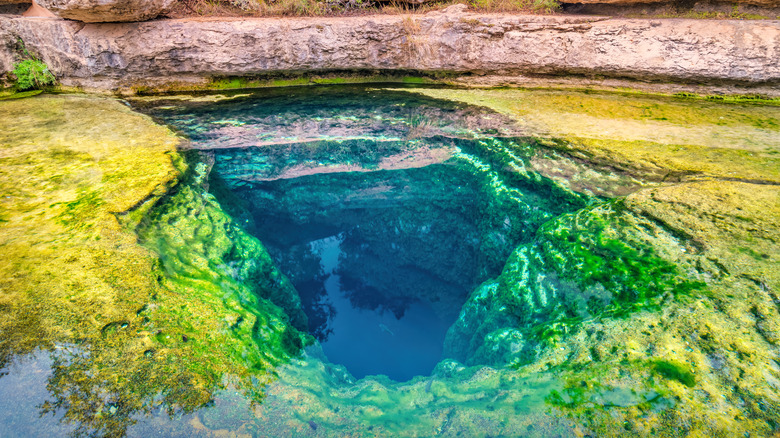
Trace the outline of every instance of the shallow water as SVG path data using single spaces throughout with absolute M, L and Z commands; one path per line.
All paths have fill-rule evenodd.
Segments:
M 660 97 L 536 90 L 459 90 L 440 88 L 315 87 L 131 99 L 130 105 L 186 137 L 175 152 L 176 137 L 113 99 L 46 95 L 0 104 L 0 155 L 2 275 L 0 307 L 0 436 L 578 436 L 637 435 L 770 436 L 780 423 L 780 382 L 778 281 L 780 110 L 772 105 L 718 103 Z M 561 122 L 584 111 L 589 117 Z

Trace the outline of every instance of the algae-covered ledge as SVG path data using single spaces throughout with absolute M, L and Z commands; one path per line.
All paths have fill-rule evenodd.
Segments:
M 400 383 L 379 376 L 358 380 L 323 357 L 308 334 L 298 295 L 259 240 L 249 234 L 239 208 L 226 209 L 224 183 L 209 176 L 221 165 L 226 177 L 247 178 L 243 161 L 211 152 L 187 157 L 176 149 L 178 137 L 114 99 L 72 95 L 45 95 L 0 102 L 2 160 L 0 216 L 3 279 L 0 364 L 14 362 L 39 349 L 52 352 L 54 364 L 45 411 L 65 410 L 80 432 L 120 436 L 144 415 L 166 410 L 194 416 L 182 427 L 196 431 L 238 428 L 279 435 L 316 432 L 330 436 L 382 434 L 408 435 L 509 434 L 521 429 L 539 437 L 561 432 L 605 435 L 673 436 L 683 431 L 706 436 L 771 435 L 780 421 L 776 391 L 780 381 L 776 352 L 780 337 L 778 306 L 778 161 L 780 118 L 778 107 L 606 93 L 536 90 L 468 90 L 419 87 L 380 91 L 414 99 L 418 114 L 389 119 L 398 106 L 377 113 L 378 99 L 360 98 L 348 117 L 319 111 L 348 90 L 292 89 L 260 92 L 264 104 L 296 91 L 309 106 L 292 106 L 278 135 L 287 139 L 307 122 L 307 110 L 321 127 L 354 124 L 355 130 L 375 125 L 378 113 L 388 118 L 398 138 L 449 138 L 453 119 L 494 130 L 520 123 L 512 138 L 460 138 L 455 158 L 472 164 L 490 197 L 480 214 L 506 229 L 505 207 L 511 207 L 510 224 L 521 226 L 524 241 L 512 250 L 500 274 L 472 291 L 445 343 L 446 357 L 431 374 Z M 209 104 L 222 111 L 244 99 L 252 106 L 252 91 L 210 96 L 162 96 L 132 99 L 135 106 L 176 121 L 177 110 L 194 134 L 209 129 L 253 136 L 250 122 L 268 132 L 267 119 L 216 116 L 194 125 L 186 104 L 208 113 Z M 336 166 L 355 157 L 317 152 L 307 137 L 301 159 Z M 563 209 L 552 214 L 532 208 L 530 187 L 540 190 Z M 253 409 L 209 410 L 215 399 L 221 403 L 258 402 Z M 580 114 L 578 125 L 558 122 Z M 613 131 L 616 125 L 633 126 L 628 132 Z M 175 426 L 159 423 L 170 434 Z
M 73 416 L 77 434 L 98 432 L 106 436 L 124 436 L 134 414 L 151 412 L 157 405 L 187 411 L 206 405 L 227 374 L 236 380 L 251 379 L 256 386 L 268 381 L 272 367 L 297 353 L 306 339 L 290 325 L 296 323 L 295 294 L 270 264 L 258 242 L 243 235 L 211 200 L 179 183 L 189 178 L 197 181 L 199 168 L 190 170 L 176 149 L 181 140 L 170 131 L 113 99 L 79 95 L 43 96 L 0 102 L 0 143 L 2 150 L 0 219 L 2 259 L 0 367 L 4 368 L 40 351 L 49 352 L 57 365 L 49 378 L 52 392 L 40 412 L 63 410 Z M 269 293 L 294 317 L 290 318 L 268 300 Z M 266 280 L 250 284 L 238 279 L 251 276 Z M 228 273 L 215 267 L 231 262 L 234 270 Z M 169 226 L 159 230 L 160 220 Z
M 60 95 L 27 92 L 0 99 L 0 428 L 9 423 L 19 435 L 70 433 L 77 436 L 222 436 L 229 432 L 258 436 L 776 436 L 780 431 L 780 107 L 780 21 L 655 19 L 472 13 L 459 5 L 425 14 L 328 17 L 162 19 L 144 22 L 94 23 L 0 15 L 0 85 L 19 60 L 45 74 L 40 80 L 15 83 L 48 87 L 56 76 Z M 450 316 L 432 370 L 398 379 L 354 371 L 331 356 L 313 321 L 306 272 L 318 281 L 333 275 L 314 255 L 316 222 L 331 234 L 341 222 L 373 239 L 349 243 L 362 252 L 339 252 L 340 276 L 350 266 L 387 276 L 368 283 L 372 300 L 404 310 L 405 291 L 424 285 L 413 297 Z M 9 392 L 8 382 L 25 375 L 40 397 Z M 372 205 L 384 210 L 362 224 L 351 212 Z M 278 248 L 282 231 L 297 238 L 286 260 Z M 375 324 L 360 328 L 396 338 L 390 327 Z M 431 279 L 458 286 L 455 300 Z M 410 256 L 412 250 L 434 255 L 419 262 Z M 124 95 L 123 99 L 67 92 Z M 349 341 L 357 356 L 369 351 Z M 416 199 L 415 208 L 395 208 Z

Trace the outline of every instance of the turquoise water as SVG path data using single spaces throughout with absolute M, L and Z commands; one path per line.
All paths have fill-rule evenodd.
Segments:
M 532 140 L 512 137 L 497 141 L 495 134 L 501 129 L 511 134 L 513 125 L 497 116 L 480 116 L 474 108 L 363 87 L 314 90 L 289 96 L 277 91 L 255 93 L 220 102 L 175 104 L 162 101 L 146 110 L 183 132 L 192 142 L 191 146 L 213 163 L 211 170 L 212 190 L 223 207 L 242 222 L 242 226 L 260 240 L 299 293 L 308 321 L 308 331 L 319 341 L 329 361 L 345 366 L 352 376 L 385 375 L 399 382 L 430 374 L 438 362 L 446 357 L 443 349 L 446 332 L 455 321 L 469 295 L 480 283 L 498 275 L 513 248 L 533 235 L 541 220 L 583 204 L 576 195 L 552 192 L 553 182 L 542 178 L 532 183 L 497 165 L 505 148 L 514 148 L 519 155 L 533 156 Z M 497 143 L 494 151 L 484 151 L 479 143 L 483 137 Z M 506 185 L 510 195 L 496 193 L 495 183 Z M 513 199 L 523 197 L 526 211 L 520 211 Z
M 278 89 L 131 98 L 128 102 L 85 96 L 42 96 L 0 104 L 0 249 L 0 349 L 0 437 L 56 436 L 253 436 L 772 436 L 780 425 L 777 292 L 778 193 L 776 107 L 590 92 L 346 86 Z M 179 152 L 172 150 L 176 139 L 136 110 L 179 133 Z

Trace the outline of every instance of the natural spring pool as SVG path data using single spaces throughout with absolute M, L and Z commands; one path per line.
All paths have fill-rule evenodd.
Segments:
M 780 276 L 777 266 L 780 231 L 780 108 L 772 101 L 723 102 L 690 98 L 556 90 L 468 89 L 368 85 L 290 88 L 113 99 L 81 95 L 44 95 L 0 102 L 0 209 L 0 269 L 0 436 L 612 436 L 631 435 L 771 436 L 780 426 Z

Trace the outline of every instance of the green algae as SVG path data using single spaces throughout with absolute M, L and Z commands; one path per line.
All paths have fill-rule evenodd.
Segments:
M 316 75 L 271 78 L 257 77 L 240 77 L 216 78 L 202 88 L 207 90 L 263 88 L 268 87 L 283 87 L 308 85 L 366 84 L 375 83 L 390 83 L 397 82 L 411 84 L 419 84 L 434 83 L 433 79 L 421 76 L 413 76 L 391 73 L 370 75 L 346 73 L 341 74 L 337 73 Z
M 43 90 L 32 90 L 30 91 L 14 92 L 6 93 L 0 90 L 0 101 L 6 100 L 17 99 L 25 98 L 35 96 L 43 93 Z
M 652 363 L 654 371 L 666 378 L 676 380 L 688 387 L 694 387 L 696 383 L 695 375 L 684 367 L 685 366 L 669 361 L 659 360 Z
M 13 256 L 3 261 L 2 312 L 3 352 L 22 352 L 77 340 L 78 346 L 57 349 L 49 409 L 65 409 L 85 434 L 98 429 L 111 436 L 123 433 L 137 414 L 162 408 L 195 415 L 209 433 L 226 427 L 267 434 L 382 435 L 509 435 L 550 436 L 554 434 L 668 436 L 772 436 L 780 411 L 776 394 L 779 374 L 774 351 L 780 331 L 776 295 L 780 283 L 776 266 L 780 234 L 777 185 L 749 183 L 773 181 L 776 168 L 753 151 L 738 151 L 745 160 L 728 163 L 739 155 L 716 156 L 717 170 L 703 171 L 696 154 L 652 161 L 653 143 L 639 160 L 620 139 L 609 149 L 624 154 L 616 160 L 573 141 L 556 150 L 601 163 L 650 168 L 681 183 L 636 187 L 623 199 L 605 202 L 564 185 L 550 184 L 551 204 L 570 200 L 574 213 L 543 216 L 506 188 L 518 184 L 546 184 L 531 171 L 540 161 L 519 152 L 526 143 L 483 141 L 478 147 L 494 151 L 492 160 L 513 171 L 509 174 L 484 173 L 484 187 L 496 200 L 484 208 L 489 217 L 501 202 L 518 204 L 518 215 L 531 218 L 529 238 L 512 253 L 500 277 L 480 285 L 462 311 L 469 331 L 453 331 L 457 344 L 468 343 L 455 357 L 474 368 L 445 360 L 432 375 L 401 384 L 376 377 L 353 382 L 345 371 L 326 363 L 314 352 L 283 366 L 307 341 L 294 329 L 295 299 L 257 241 L 244 233 L 207 192 L 221 190 L 216 180 L 203 178 L 208 167 L 194 167 L 174 191 L 169 186 L 184 168 L 172 152 L 173 137 L 110 101 L 87 99 L 62 111 L 51 97 L 40 106 L 0 108 L 59 134 L 37 133 L 35 138 L 9 121 L 1 132 L 3 200 L 0 215 L 4 250 Z M 253 412 L 243 411 L 221 420 L 218 411 L 198 410 L 219 394 L 226 374 L 239 376 L 238 385 L 249 400 L 264 400 Z M 138 122 L 149 138 L 132 131 L 115 144 L 103 136 L 99 143 L 62 132 L 64 117 L 80 129 L 112 137 L 118 127 L 105 124 L 114 119 L 124 130 Z M 115 219 L 140 232 L 146 250 Z M 474 161 L 475 151 L 462 147 L 462 159 Z M 157 145 L 154 153 L 137 154 L 144 145 Z M 132 146 L 116 158 L 114 145 Z M 90 119 L 88 107 L 105 109 Z
M 483 284 L 472 296 L 447 337 L 448 354 L 467 363 L 511 364 L 516 367 L 535 360 L 540 350 L 556 344 L 577 331 L 583 320 L 620 317 L 624 318 L 641 309 L 659 309 L 669 298 L 707 293 L 705 283 L 691 278 L 675 264 L 665 259 L 653 248 L 660 243 L 676 242 L 676 238 L 650 221 L 626 211 L 618 200 L 560 215 L 540 226 L 533 242 L 518 247 L 508 260 L 503 271 L 496 281 Z
M 192 296 L 199 296 L 213 306 L 221 301 L 221 307 L 207 309 L 218 317 L 221 308 L 229 320 L 222 322 L 223 329 L 231 332 L 218 343 L 226 350 L 221 353 L 232 355 L 237 362 L 246 361 L 248 369 L 270 369 L 275 365 L 298 353 L 304 342 L 294 328 L 306 329 L 306 317 L 301 310 L 299 298 L 288 280 L 274 267 L 270 257 L 258 241 L 236 226 L 210 194 L 203 190 L 207 168 L 200 162 L 190 178 L 191 182 L 182 186 L 151 213 L 139 229 L 140 241 L 160 254 L 167 285 L 173 290 Z M 179 313 L 176 306 L 162 306 L 157 312 L 177 311 L 165 318 L 187 319 L 187 326 L 199 323 L 203 315 L 188 315 L 186 311 Z M 194 338 L 196 333 L 207 331 L 205 327 L 193 327 L 190 336 Z M 202 345 L 203 349 L 213 348 L 209 341 Z
M 55 366 L 49 379 L 50 399 L 43 405 L 43 412 L 61 410 L 77 428 L 75 433 L 122 436 L 138 414 L 163 407 L 170 412 L 191 412 L 207 404 L 228 376 L 237 376 L 253 399 L 263 396 L 258 386 L 270 380 L 273 367 L 299 352 L 305 341 L 290 323 L 306 326 L 289 285 L 272 267 L 258 242 L 241 233 L 198 185 L 184 185 L 163 199 L 185 168 L 173 149 L 179 140 L 168 131 L 113 100 L 81 96 L 43 96 L 0 103 L 2 162 L 0 177 L 3 196 L 0 208 L 3 253 L 2 272 L 0 364 L 7 365 L 15 357 L 41 348 L 52 351 Z M 202 241 L 188 249 L 176 245 L 187 234 Z M 137 244 L 134 229 L 141 231 L 153 252 Z M 150 226 L 149 217 L 172 222 L 170 227 Z M 202 211 L 195 221 L 185 214 L 193 207 Z M 285 305 L 287 314 L 268 300 Z
M 488 107 L 514 119 L 532 135 L 550 139 L 548 145 L 596 163 L 608 164 L 650 179 L 683 179 L 715 177 L 774 182 L 780 181 L 776 153 L 780 146 L 779 135 L 780 110 L 777 106 L 712 101 L 704 102 L 671 97 L 647 97 L 605 92 L 582 92 L 546 90 L 502 89 L 484 90 L 415 88 L 407 91 L 428 96 Z
M 606 306 L 596 300 L 588 300 L 588 313 L 595 315 L 622 315 L 652 303 L 653 299 L 667 293 L 672 295 L 687 294 L 704 289 L 705 285 L 702 281 L 691 281 L 678 269 L 677 265 L 660 257 L 655 251 L 652 244 L 638 229 L 653 229 L 655 224 L 630 215 L 619 200 L 593 209 L 584 209 L 572 214 L 559 217 L 541 227 L 539 234 L 545 261 L 562 276 L 576 283 L 583 291 L 597 284 L 612 293 L 612 301 Z
M 432 76 L 418 76 L 406 74 L 402 72 L 392 72 L 372 74 L 365 74 L 357 72 L 346 71 L 344 72 L 325 72 L 310 74 L 292 74 L 249 76 L 218 76 L 210 78 L 207 82 L 195 84 L 191 83 L 179 83 L 175 81 L 170 81 L 160 86 L 150 86 L 146 84 L 137 84 L 131 87 L 132 93 L 137 96 L 148 96 L 171 92 L 187 92 L 233 90 L 323 85 L 366 84 L 384 84 L 391 83 L 414 84 L 437 84 L 439 74 Z
M 318 424 L 318 432 L 328 436 L 358 435 L 363 436 L 416 436 L 432 434 L 443 436 L 468 436 L 512 434 L 519 430 L 528 431 L 528 436 L 548 436 L 568 431 L 574 426 L 567 420 L 548 413 L 544 397 L 550 390 L 561 389 L 557 379 L 549 375 L 525 376 L 482 367 L 464 367 L 452 361 L 443 361 L 431 376 L 400 384 L 380 377 L 351 382 L 342 380 L 343 370 L 309 357 L 279 369 L 279 381 L 269 386 L 265 403 L 256 410 L 257 422 L 264 425 L 264 433 L 279 434 L 291 429 L 294 433 L 308 433 L 310 421 Z M 273 419 L 293 407 L 297 412 L 290 421 L 280 424 Z
M 679 92 L 672 95 L 677 98 L 700 100 L 720 101 L 724 102 L 749 103 L 763 105 L 769 105 L 780 106 L 780 98 L 774 97 L 774 98 L 762 96 L 757 94 L 738 94 L 716 95 L 705 95 L 694 93 Z

